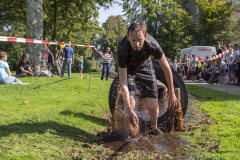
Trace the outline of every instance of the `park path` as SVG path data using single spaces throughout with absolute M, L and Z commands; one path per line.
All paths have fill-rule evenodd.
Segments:
M 186 82 L 185 80 L 185 84 L 192 85 L 194 85 L 202 87 L 211 89 L 216 90 L 227 93 L 236 95 L 240 96 L 240 86 L 231 85 L 217 84 L 213 84 L 203 83 L 196 81 L 187 80 Z

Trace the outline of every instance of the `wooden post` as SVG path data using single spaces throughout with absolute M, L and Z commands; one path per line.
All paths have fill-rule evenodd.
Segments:
M 178 100 L 179 100 L 179 104 L 178 102 L 177 106 L 175 106 L 175 117 L 177 120 L 178 129 L 179 131 L 183 131 L 185 130 L 183 126 L 183 113 L 181 107 L 181 99 L 180 92 L 180 88 L 175 88 L 175 94 Z

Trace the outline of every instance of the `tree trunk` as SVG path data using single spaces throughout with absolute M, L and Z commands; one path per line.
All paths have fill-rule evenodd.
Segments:
M 63 51 L 57 50 L 57 46 L 56 45 L 54 52 L 53 51 L 54 59 L 54 60 L 52 64 L 53 71 L 52 71 L 54 75 L 59 75 L 60 77 L 61 69 L 59 65 L 60 57 L 60 56 L 62 53 L 61 52 Z
M 26 34 L 27 38 L 32 38 L 40 40 L 44 39 L 43 38 L 43 17 L 42 4 L 42 0 L 26 0 L 26 22 L 27 30 Z M 26 53 L 28 53 L 30 58 L 30 64 L 31 64 L 33 68 L 39 68 L 41 63 L 41 59 L 43 52 L 43 45 L 41 44 L 26 44 Z

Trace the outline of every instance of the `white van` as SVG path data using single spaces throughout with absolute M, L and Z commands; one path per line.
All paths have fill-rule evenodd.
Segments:
M 200 61 L 204 61 L 204 59 L 208 56 L 210 58 L 213 56 L 211 55 L 216 55 L 216 48 L 212 46 L 193 46 L 191 47 L 182 49 L 180 52 L 179 59 L 179 60 L 181 63 L 184 56 L 184 54 L 188 53 L 189 55 L 190 60 L 192 59 L 192 55 L 195 54 L 197 58 L 200 56 L 202 57 L 202 60 Z

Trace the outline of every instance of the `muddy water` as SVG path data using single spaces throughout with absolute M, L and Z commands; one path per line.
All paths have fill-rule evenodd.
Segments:
M 184 148 L 186 144 L 186 141 L 180 138 L 170 134 L 165 134 L 167 133 L 156 136 L 146 136 L 138 138 L 133 139 L 130 141 L 119 141 L 109 142 L 104 144 L 104 147 L 111 149 L 115 151 L 126 153 L 132 151 L 136 150 L 140 150 L 146 152 L 159 152 L 162 154 L 166 154 L 171 152 L 173 155 L 177 156 L 181 156 L 182 154 L 182 148 Z
M 148 136 L 141 136 L 130 141 L 118 141 L 108 142 L 104 144 L 103 145 L 103 146 L 112 150 L 118 152 L 126 153 L 131 151 L 138 150 L 146 152 L 157 152 L 160 154 L 166 154 L 170 155 L 175 159 L 186 159 L 187 156 L 184 150 L 187 148 L 188 144 L 187 139 L 182 137 L 180 137 L 175 134 L 164 133 L 156 136 L 146 135 Z M 191 126 L 197 124 L 203 115 L 201 111 L 196 107 L 199 103 L 195 98 L 194 96 L 189 95 L 189 104 L 184 120 L 184 125 L 187 131 L 189 127 L 189 125 Z M 147 106 L 141 106 L 140 104 L 141 108 L 136 108 L 137 115 L 147 121 L 150 119 L 148 111 Z M 136 99 L 137 103 L 139 103 L 137 97 Z M 164 112 L 164 106 L 161 111 Z

